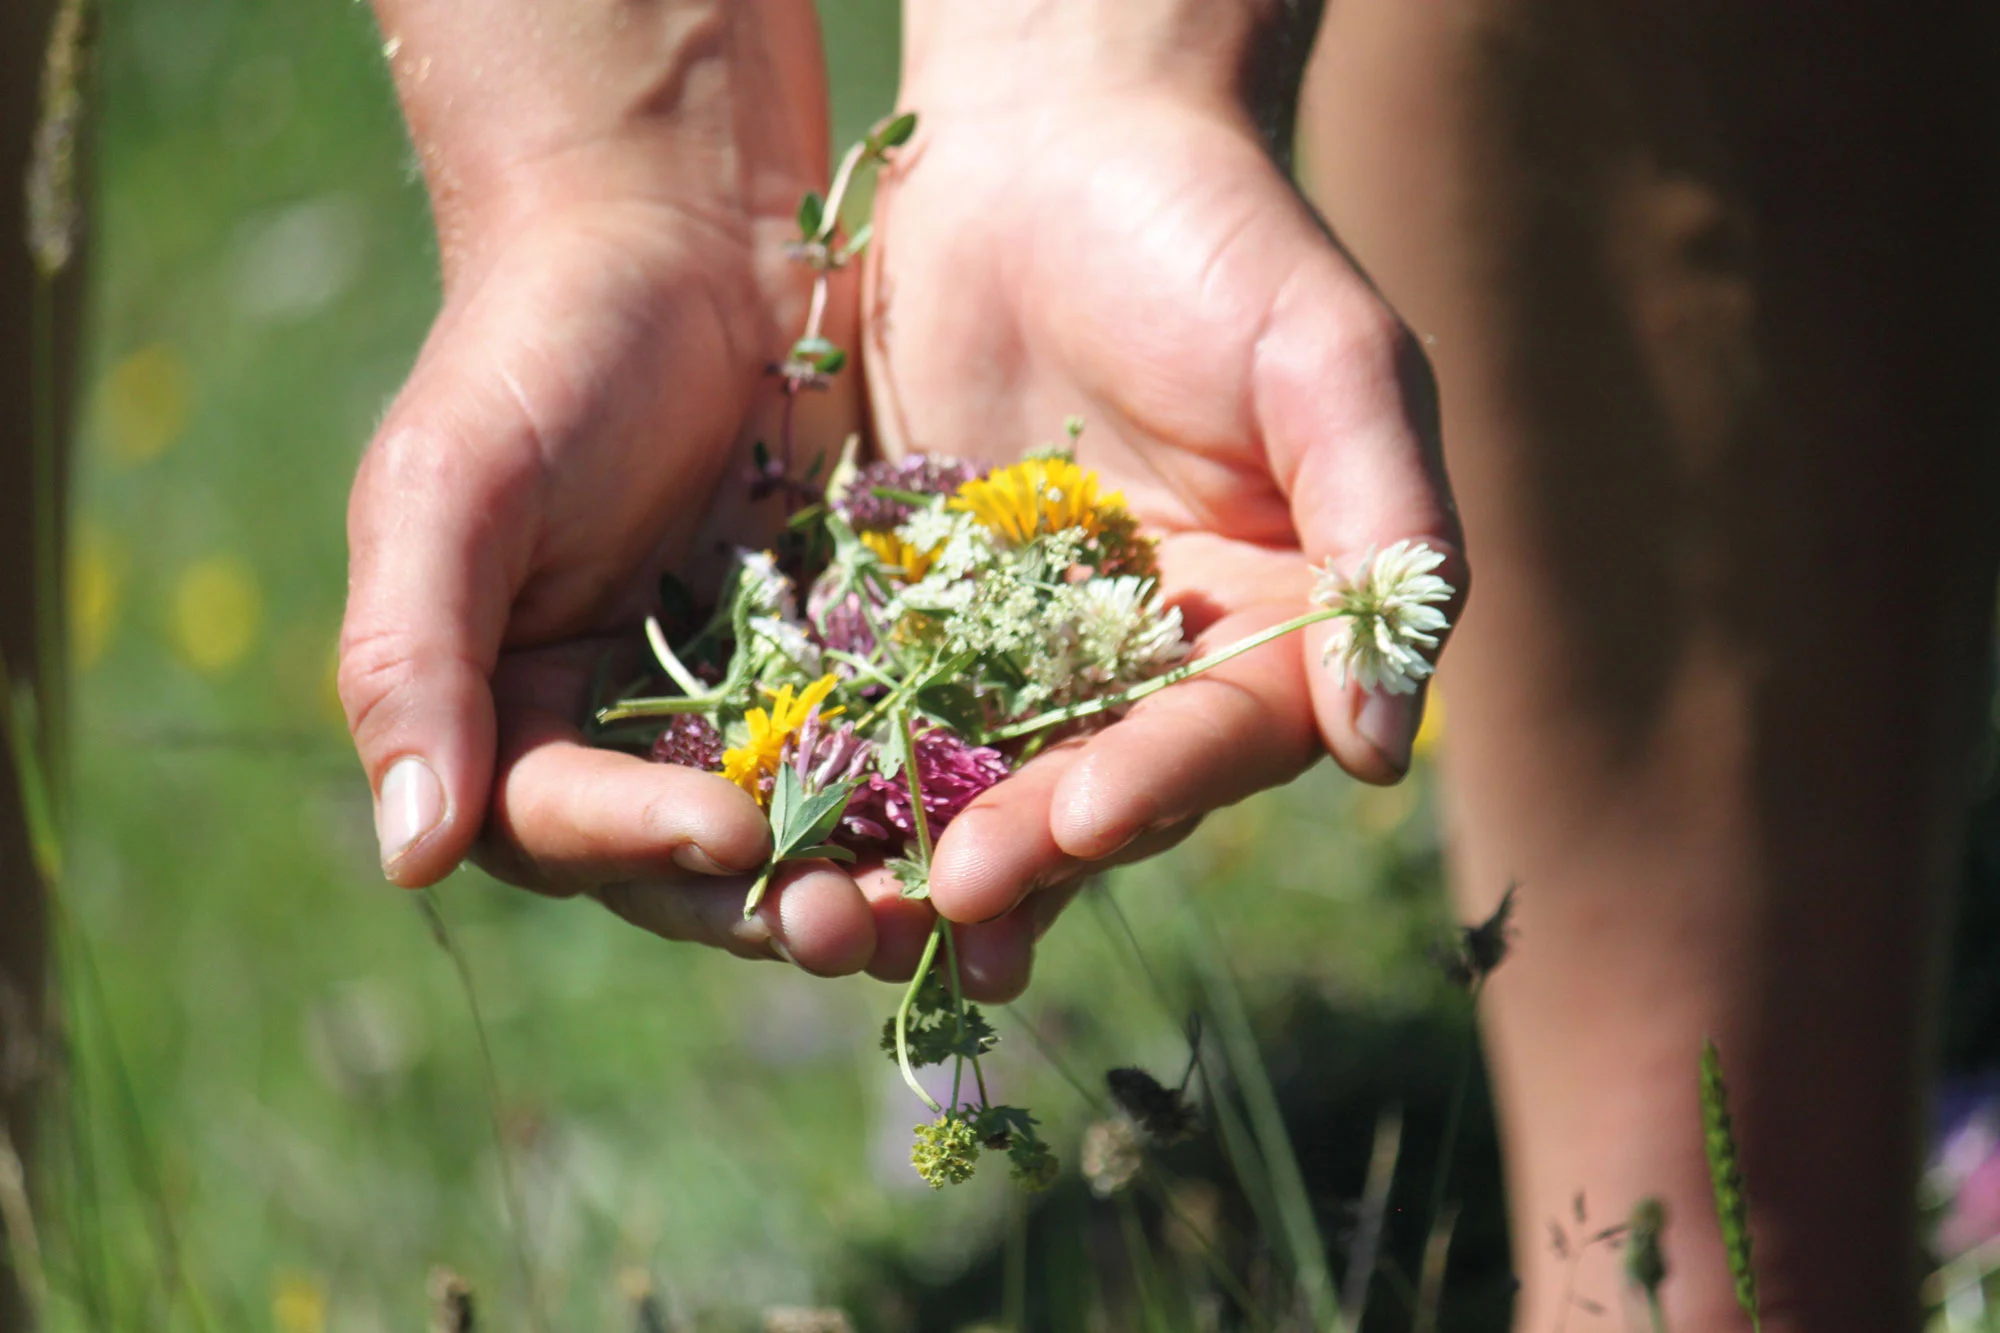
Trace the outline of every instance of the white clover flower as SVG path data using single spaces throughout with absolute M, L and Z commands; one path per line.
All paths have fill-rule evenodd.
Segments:
M 1127 683 L 1145 679 L 1181 662 L 1188 654 L 1179 608 L 1164 607 L 1154 579 L 1128 575 L 1106 578 L 1093 578 L 1065 589 L 1066 608 L 1074 623 L 1078 650 L 1087 673 L 1099 683 Z
M 1451 599 L 1455 589 L 1434 573 L 1446 556 L 1423 543 L 1403 540 L 1379 551 L 1371 548 L 1362 558 L 1351 577 L 1338 571 L 1330 558 L 1319 572 L 1312 595 L 1312 601 L 1341 613 L 1323 659 L 1343 686 L 1351 677 L 1365 690 L 1412 694 L 1434 668 L 1419 650 L 1436 647 L 1449 620 L 1436 606 Z

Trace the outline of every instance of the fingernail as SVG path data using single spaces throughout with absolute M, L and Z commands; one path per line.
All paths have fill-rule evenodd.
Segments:
M 1391 694 L 1371 690 L 1365 695 L 1355 718 L 1355 727 L 1358 734 L 1373 745 L 1386 763 L 1399 775 L 1407 772 L 1410 766 L 1414 741 L 1422 716 L 1423 698 L 1421 694 Z
M 688 843 L 676 847 L 672 852 L 670 858 L 675 865 L 691 873 L 714 876 L 726 876 L 745 872 L 727 870 L 696 844 Z
M 445 815 L 445 801 L 441 783 L 427 763 L 417 756 L 406 756 L 395 763 L 383 778 L 376 808 L 376 826 L 384 871 L 391 868 L 413 843 L 436 827 Z
M 782 942 L 773 936 L 768 942 L 768 947 L 773 955 L 780 960 L 795 967 L 798 966 L 796 958 Z

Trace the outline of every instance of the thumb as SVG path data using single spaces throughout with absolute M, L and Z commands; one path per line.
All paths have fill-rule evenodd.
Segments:
M 374 793 L 376 827 L 385 876 L 406 888 L 427 885 L 450 873 L 467 853 L 485 818 L 494 763 L 495 721 L 490 682 L 511 604 L 519 588 L 533 503 L 520 410 L 505 393 L 473 391 L 426 357 L 363 458 L 349 504 L 350 588 L 339 650 L 338 688 L 353 738 Z
M 1453 589 L 1452 601 L 1439 609 L 1455 624 L 1469 582 L 1461 529 L 1443 469 L 1436 386 L 1427 358 L 1411 333 L 1325 237 L 1316 236 L 1273 307 L 1255 367 L 1254 403 L 1275 476 L 1288 496 L 1295 527 L 1309 561 L 1351 577 L 1371 554 L 1402 542 L 1429 545 L 1446 558 L 1437 572 Z M 1394 782 L 1407 771 L 1426 698 L 1424 682 L 1405 693 L 1369 687 L 1322 665 L 1323 653 L 1349 627 L 1339 621 L 1313 626 L 1304 637 L 1314 707 L 1322 737 L 1341 767 L 1366 782 Z M 1430 662 L 1442 645 L 1427 649 Z

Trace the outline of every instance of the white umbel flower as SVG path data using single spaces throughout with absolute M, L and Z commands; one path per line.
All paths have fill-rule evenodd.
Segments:
M 1419 650 L 1435 648 L 1449 621 L 1436 605 L 1450 601 L 1455 589 L 1434 573 L 1446 557 L 1426 544 L 1404 540 L 1378 551 L 1370 547 L 1350 577 L 1337 569 L 1330 558 L 1319 572 L 1312 595 L 1314 602 L 1340 612 L 1323 658 L 1342 685 L 1352 678 L 1365 690 L 1402 694 L 1413 693 L 1434 668 Z

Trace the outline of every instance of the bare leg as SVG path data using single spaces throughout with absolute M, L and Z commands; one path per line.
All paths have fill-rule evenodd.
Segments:
M 1615 5 L 1568 0 L 1346 0 L 1328 18 L 1303 122 L 1309 174 L 1331 223 L 1431 347 L 1442 379 L 1447 450 L 1480 583 L 1444 670 L 1451 837 L 1465 912 L 1483 913 L 1511 877 L 1521 879 L 1518 949 L 1489 989 L 1486 1031 L 1506 1137 L 1524 1330 L 1554 1326 L 1561 1282 L 1545 1229 L 1580 1190 L 1603 1221 L 1650 1192 L 1668 1203 L 1669 1325 L 1688 1331 L 1738 1327 L 1701 1157 L 1695 1066 L 1702 1035 L 1714 1034 L 1733 1079 L 1769 1328 L 1882 1332 L 1916 1327 L 1913 1199 L 1942 889 L 1954 870 L 2000 528 L 1993 459 L 1993 142 L 1980 79 L 1992 36 L 1964 5 Z M 1598 1326 L 1625 1326 L 1616 1302 Z
M 35 680 L 41 676 L 36 629 L 32 404 L 36 393 L 56 386 L 36 386 L 34 271 L 26 245 L 22 188 L 36 119 L 41 62 L 48 38 L 53 0 L 29 0 L 0 7 L 0 647 L 11 671 Z M 0 754 L 0 1121 L 24 1156 L 30 1152 L 34 1087 L 42 1070 L 46 948 L 46 914 L 22 822 L 12 763 Z M 54 294 L 53 352 L 61 352 L 57 381 L 66 381 L 71 368 L 78 289 L 73 268 Z M 25 1326 L 8 1265 L 0 1264 L 0 1333 Z

